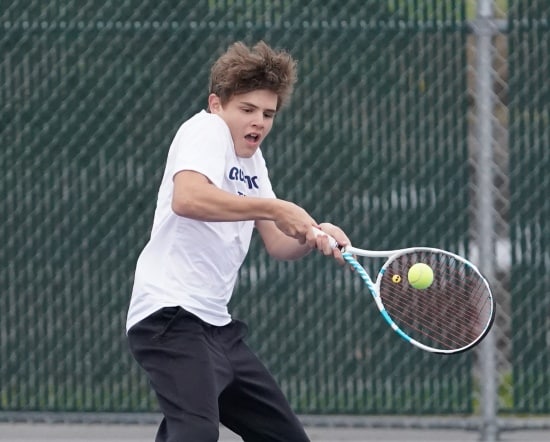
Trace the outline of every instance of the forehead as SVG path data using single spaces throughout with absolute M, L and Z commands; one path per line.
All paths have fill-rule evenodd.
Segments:
M 259 108 L 263 110 L 268 110 L 275 111 L 277 107 L 278 97 L 276 93 L 272 91 L 268 90 L 261 89 L 245 93 L 239 94 L 234 95 L 230 98 L 229 103 L 238 105 L 243 104 L 250 105 Z

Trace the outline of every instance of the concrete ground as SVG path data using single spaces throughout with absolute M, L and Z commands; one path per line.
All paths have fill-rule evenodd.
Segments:
M 150 424 L 125 425 L 119 424 L 92 424 L 38 423 L 22 422 L 20 423 L 0 423 L 0 441 L 13 442 L 102 442 L 153 442 L 157 426 Z M 423 429 L 405 428 L 399 429 L 336 427 L 317 427 L 305 426 L 312 442 L 451 442 L 471 442 L 480 440 L 479 432 L 468 430 L 434 429 Z M 550 442 L 550 430 L 523 430 L 501 432 L 499 440 L 503 442 Z M 220 433 L 220 442 L 236 442 L 242 440 L 223 427 Z

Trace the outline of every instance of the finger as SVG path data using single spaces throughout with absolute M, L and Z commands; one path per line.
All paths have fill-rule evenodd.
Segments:
M 320 251 L 320 252 L 326 256 L 332 255 L 334 246 L 334 239 L 332 238 L 326 233 L 315 227 L 312 230 L 314 234 L 315 239 L 315 243 L 314 247 Z
M 344 266 L 346 263 L 346 261 L 343 257 L 342 253 L 340 249 L 333 249 L 333 255 L 339 265 Z
M 343 231 L 338 227 L 330 223 L 322 223 L 320 226 L 321 231 L 326 234 L 333 238 L 336 243 L 341 247 L 349 246 L 351 243 L 349 239 Z
M 351 243 L 349 239 L 345 233 L 340 229 L 336 227 L 335 226 L 331 233 L 330 233 L 337 242 L 341 247 L 349 246 Z
M 314 227 L 313 229 L 314 235 L 315 233 L 316 238 L 327 238 L 328 241 L 331 248 L 337 248 L 338 244 L 336 240 L 328 233 L 327 232 L 322 230 L 318 227 Z
M 332 246 L 330 242 L 328 237 L 326 236 L 319 235 L 317 238 L 317 247 L 320 251 L 322 253 L 326 256 L 329 256 L 333 255 L 335 249 Z
M 310 248 L 315 248 L 320 249 L 320 245 L 318 241 L 318 236 L 315 231 L 316 227 L 315 226 L 311 226 L 311 227 L 308 231 L 305 236 L 306 240 L 305 241 Z

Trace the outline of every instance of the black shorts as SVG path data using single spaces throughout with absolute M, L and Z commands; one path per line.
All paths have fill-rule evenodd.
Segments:
M 243 341 L 248 329 L 244 323 L 234 320 L 226 326 L 219 327 L 210 325 L 180 307 L 167 307 L 156 312 L 133 326 L 128 333 L 129 344 L 132 354 L 147 374 L 158 399 L 160 409 L 164 416 L 156 437 L 156 442 L 218 442 L 220 422 L 249 442 L 305 442 L 309 440 L 303 428 L 271 374 Z

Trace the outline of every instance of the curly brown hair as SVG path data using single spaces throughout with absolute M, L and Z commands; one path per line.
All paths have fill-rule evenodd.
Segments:
M 235 95 L 246 93 L 256 90 L 265 89 L 274 92 L 277 96 L 277 111 L 286 103 L 292 94 L 294 84 L 297 80 L 296 61 L 285 51 L 281 50 L 277 51 L 273 49 L 263 41 L 260 41 L 251 48 L 240 42 L 233 43 L 218 59 L 211 68 L 210 76 L 209 93 L 217 94 L 223 106 Z

